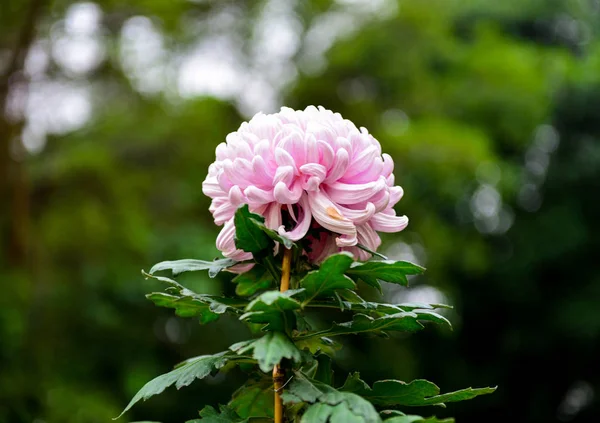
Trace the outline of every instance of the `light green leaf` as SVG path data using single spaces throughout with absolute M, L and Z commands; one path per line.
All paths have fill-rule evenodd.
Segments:
M 284 331 L 291 328 L 292 324 L 295 319 L 294 315 L 291 311 L 300 309 L 302 304 L 290 297 L 299 292 L 296 290 L 289 290 L 284 293 L 277 291 L 269 291 L 265 292 L 248 304 L 246 308 L 246 313 L 241 316 L 239 320 L 244 320 L 252 323 L 267 324 L 262 330 L 271 330 Z
M 309 272 L 300 282 L 300 286 L 305 289 L 306 298 L 303 302 L 304 306 L 314 299 L 320 297 L 331 296 L 337 289 L 355 289 L 355 285 L 353 281 L 344 274 L 353 262 L 353 256 L 348 253 L 341 253 L 330 256 L 322 263 L 319 269 Z
M 479 388 L 477 389 L 469 388 L 445 394 L 440 395 L 440 389 L 433 383 L 423 379 L 414 380 L 409 383 L 396 380 L 386 380 L 375 382 L 370 389 L 367 384 L 361 381 L 358 374 L 354 374 L 349 376 L 345 384 L 341 389 L 346 391 L 353 392 L 367 399 L 376 405 L 383 406 L 396 406 L 401 405 L 412 406 L 438 405 L 443 406 L 445 402 L 452 402 L 468 400 L 480 395 L 489 394 L 494 392 L 497 388 Z
M 262 417 L 273 418 L 273 401 L 274 395 L 273 386 L 273 382 L 271 378 L 263 378 L 258 381 L 251 381 L 237 390 L 233 395 L 232 399 L 229 404 L 229 408 L 234 411 L 242 418 L 257 417 Z
M 228 352 L 223 352 L 213 355 L 207 355 L 196 357 L 188 361 L 183 365 L 167 373 L 157 377 L 144 385 L 133 398 L 123 411 L 117 418 L 122 416 L 126 412 L 136 403 L 141 400 L 145 400 L 152 396 L 162 393 L 168 387 L 175 385 L 177 389 L 190 385 L 196 379 L 202 379 L 221 368 L 229 361 L 238 359 L 234 356 L 227 356 Z
M 380 286 L 379 281 L 383 281 L 407 286 L 408 282 L 407 275 L 415 275 L 423 273 L 425 269 L 418 265 L 409 262 L 401 261 L 383 260 L 381 261 L 355 262 L 346 273 L 355 280 L 360 279 L 366 283 L 380 290 Z
M 274 246 L 274 242 L 256 223 L 264 223 L 264 217 L 254 214 L 249 211 L 248 205 L 245 205 L 237 210 L 234 216 L 235 232 L 234 242 L 237 248 L 255 255 L 261 255 L 266 250 L 271 250 Z
M 283 403 L 290 404 L 307 403 L 312 404 L 301 418 L 301 422 L 314 423 L 339 422 L 381 423 L 379 415 L 371 403 L 357 395 L 349 392 L 341 392 L 328 385 L 309 378 L 299 371 L 295 371 L 293 380 L 282 394 Z
M 219 272 L 238 263 L 230 258 L 223 258 L 210 261 L 191 259 L 187 259 L 172 261 L 164 261 L 157 264 L 151 268 L 149 273 L 153 274 L 159 271 L 166 270 L 171 270 L 173 275 L 176 276 L 182 273 L 191 271 L 208 270 L 209 277 L 214 278 Z
M 273 284 L 274 280 L 272 274 L 262 265 L 255 264 L 253 268 L 246 272 L 240 274 L 233 279 L 232 282 L 237 284 L 236 289 L 236 294 L 243 297 L 252 296 L 258 291 L 270 288 Z
M 244 354 L 252 350 L 253 352 L 253 358 L 257 360 L 260 368 L 264 372 L 270 372 L 283 358 L 287 358 L 299 363 L 302 361 L 302 353 L 286 335 L 280 332 L 267 332 L 263 337 L 255 340 L 245 341 L 240 342 L 231 346 L 230 349 L 238 354 Z

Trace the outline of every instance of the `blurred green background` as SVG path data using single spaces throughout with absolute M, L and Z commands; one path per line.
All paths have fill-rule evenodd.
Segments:
M 433 328 L 416 335 L 385 340 L 348 337 L 338 356 L 336 379 L 340 385 L 349 371 L 359 370 L 368 383 L 379 378 L 431 378 L 445 391 L 468 386 L 500 385 L 495 395 L 418 414 L 455 415 L 458 422 L 600 422 L 600 273 L 597 263 L 600 246 L 600 2 L 596 0 L 470 0 L 280 0 L 252 1 L 110 0 L 76 3 L 64 0 L 2 0 L 0 6 L 0 212 L 0 422 L 71 423 L 109 422 L 144 383 L 188 356 L 217 352 L 249 335 L 238 321 L 224 318 L 205 327 L 146 302 L 143 294 L 162 287 L 142 278 L 139 270 L 166 259 L 214 257 L 216 233 L 201 186 L 217 144 L 257 111 L 275 112 L 282 104 L 297 108 L 320 104 L 369 129 L 396 161 L 396 179 L 406 193 L 396 210 L 412 219 L 407 231 L 386 237 L 382 251 L 393 258 L 413 260 L 429 268 L 426 275 L 413 280 L 411 288 L 386 287 L 386 301 L 438 301 L 453 304 L 454 333 Z M 234 370 L 178 391 L 173 389 L 138 406 L 120 421 L 150 420 L 168 423 L 193 418 L 203 405 L 225 403 L 244 375 Z M 182 276 L 183 283 L 205 293 L 233 293 L 227 274 L 211 281 L 204 273 Z

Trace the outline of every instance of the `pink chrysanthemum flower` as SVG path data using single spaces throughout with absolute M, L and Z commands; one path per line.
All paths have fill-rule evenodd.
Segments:
M 210 210 L 217 225 L 224 225 L 217 239 L 217 247 L 225 256 L 240 261 L 250 259 L 252 255 L 235 248 L 233 216 L 240 205 L 249 204 L 250 211 L 264 216 L 266 226 L 295 241 L 306 237 L 310 243 L 309 259 L 317 263 L 337 251 L 349 251 L 362 260 L 368 259 L 369 254 L 355 246 L 359 244 L 376 251 L 381 242 L 377 232 L 399 232 L 409 224 L 407 216 L 397 216 L 393 208 L 403 195 L 402 187 L 394 185 L 393 160 L 388 154 L 382 154 L 380 144 L 365 128 L 357 129 L 353 123 L 322 107 L 309 106 L 303 112 L 284 107 L 276 114 L 257 114 L 248 123 L 244 122 L 237 131 L 229 134 L 216 150 L 216 160 L 209 168 L 209 173 L 203 184 L 203 192 L 212 199 Z M 291 222 L 291 228 L 284 227 L 284 220 Z

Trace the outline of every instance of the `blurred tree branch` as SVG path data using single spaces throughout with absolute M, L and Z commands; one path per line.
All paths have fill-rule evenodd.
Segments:
M 46 0 L 32 0 L 29 5 L 6 69 L 0 78 L 0 104 L 4 110 L 0 115 L 0 138 L 2 139 L 0 149 L 0 194 L 2 198 L 9 199 L 10 212 L 5 214 L 7 221 L 1 222 L 0 229 L 3 233 L 3 239 L 7 239 L 6 247 L 11 264 L 18 264 L 23 262 L 26 256 L 27 246 L 29 211 L 29 192 L 27 178 L 21 162 L 14 160 L 11 156 L 11 140 L 20 130 L 23 122 L 12 122 L 7 119 L 6 112 L 8 98 L 11 84 L 18 82 L 27 83 L 23 70 L 26 57 L 35 35 L 36 24 Z

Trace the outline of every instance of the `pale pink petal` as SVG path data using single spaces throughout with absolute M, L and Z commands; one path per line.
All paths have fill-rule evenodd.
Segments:
M 285 182 L 278 182 L 274 189 L 274 197 L 277 202 L 281 204 L 294 204 L 298 202 L 303 192 L 302 187 L 300 183 L 294 183 L 289 189 Z
M 327 177 L 325 181 L 330 182 L 338 180 L 345 173 L 349 163 L 349 156 L 348 152 L 344 149 L 340 149 L 336 151 L 334 160 L 333 164 L 328 173 Z
M 348 184 L 340 182 L 335 182 L 328 185 L 326 189 L 327 192 L 332 201 L 341 204 L 352 204 L 366 201 L 386 188 L 385 179 L 381 178 L 376 181 L 363 184 Z
M 334 203 L 322 192 L 311 192 L 308 196 L 310 211 L 317 222 L 323 227 L 338 234 L 349 235 L 351 239 L 356 237 L 356 227 L 350 220 L 344 217 Z
M 381 240 L 379 236 L 375 230 L 371 227 L 369 223 L 357 226 L 358 242 L 369 249 L 373 251 L 377 250 L 381 244 Z
M 364 209 L 352 209 L 339 205 L 337 207 L 341 214 L 345 217 L 350 220 L 356 225 L 361 225 L 369 221 L 376 211 L 376 208 L 374 204 L 368 201 Z
M 398 216 L 387 214 L 382 213 L 378 213 L 373 216 L 370 222 L 372 228 L 377 231 L 391 233 L 398 232 L 404 229 L 408 224 L 408 218 L 405 216 Z
M 285 231 L 285 227 L 281 226 L 277 229 L 280 235 L 285 236 L 293 241 L 301 240 L 306 234 L 311 225 L 312 217 L 309 206 L 308 200 L 306 195 L 307 194 L 303 195 L 298 204 L 299 208 L 298 224 L 290 231 Z
M 249 186 L 243 191 L 246 197 L 250 203 L 256 203 L 265 204 L 272 203 L 275 199 L 272 190 L 267 191 L 259 188 L 255 186 Z

